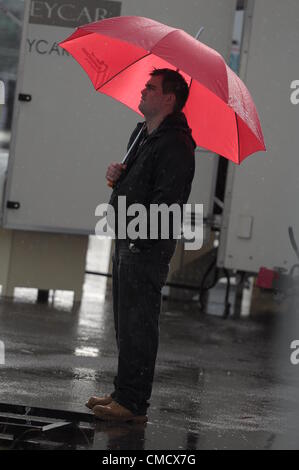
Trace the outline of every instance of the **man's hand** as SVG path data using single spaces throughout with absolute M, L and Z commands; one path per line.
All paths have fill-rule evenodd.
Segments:
M 119 178 L 123 170 L 126 169 L 126 164 L 117 163 L 113 163 L 109 165 L 109 166 L 106 173 L 106 177 L 108 185 L 108 186 L 113 187 Z

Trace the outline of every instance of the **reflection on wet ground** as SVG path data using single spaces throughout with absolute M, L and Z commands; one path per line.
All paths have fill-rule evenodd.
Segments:
M 109 393 L 117 364 L 117 360 L 112 311 L 110 282 L 103 278 L 87 275 L 82 303 L 74 308 L 70 306 L 69 293 L 59 293 L 59 302 L 50 301 L 47 305 L 37 304 L 31 293 L 26 297 L 25 290 L 12 301 L 0 300 L 0 339 L 5 344 L 5 364 L 0 366 L 1 388 L 0 403 L 43 408 L 63 413 L 55 419 L 62 421 L 64 412 L 81 413 L 85 420 L 75 426 L 72 417 L 68 416 L 71 424 L 49 434 L 36 430 L 25 445 L 21 436 L 15 445 L 11 440 L 10 446 L 39 448 L 116 449 L 126 450 L 147 449 L 254 449 L 299 448 L 299 407 L 298 384 L 299 367 L 290 365 L 290 339 L 298 339 L 299 333 L 297 315 L 292 314 L 292 309 L 284 316 L 268 315 L 267 320 L 258 317 L 236 320 L 229 318 L 225 320 L 214 315 L 200 315 L 195 304 L 163 302 L 160 326 L 160 344 L 148 424 L 142 425 L 104 423 L 96 419 L 84 405 L 91 395 Z M 8 418 L 3 415 L 0 421 L 0 437 L 9 434 Z M 18 416 L 24 426 L 24 416 Z M 223 299 L 223 289 L 218 296 Z

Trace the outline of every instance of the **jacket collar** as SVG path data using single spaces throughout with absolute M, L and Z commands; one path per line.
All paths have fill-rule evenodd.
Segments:
M 178 129 L 185 133 L 192 141 L 194 148 L 196 147 L 196 143 L 192 136 L 192 131 L 188 124 L 186 117 L 184 113 L 180 111 L 176 111 L 167 115 L 156 129 L 149 135 L 147 140 L 152 140 L 152 138 L 156 138 L 160 136 L 165 133 L 169 129 Z M 145 122 L 139 122 L 137 125 L 139 130 Z M 145 135 L 147 135 L 147 129 L 145 129 Z

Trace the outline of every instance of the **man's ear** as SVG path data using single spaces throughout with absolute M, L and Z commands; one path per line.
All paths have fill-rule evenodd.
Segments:
M 171 103 L 174 107 L 176 101 L 176 97 L 174 93 L 168 93 L 167 96 L 166 102 L 171 105 Z

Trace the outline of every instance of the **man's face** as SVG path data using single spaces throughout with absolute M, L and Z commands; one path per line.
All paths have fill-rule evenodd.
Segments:
M 139 104 L 139 110 L 143 113 L 145 117 L 152 117 L 160 114 L 166 111 L 172 110 L 173 105 L 175 97 L 173 94 L 163 94 L 162 85 L 163 76 L 153 76 L 146 84 L 144 89 L 141 92 L 141 100 Z

